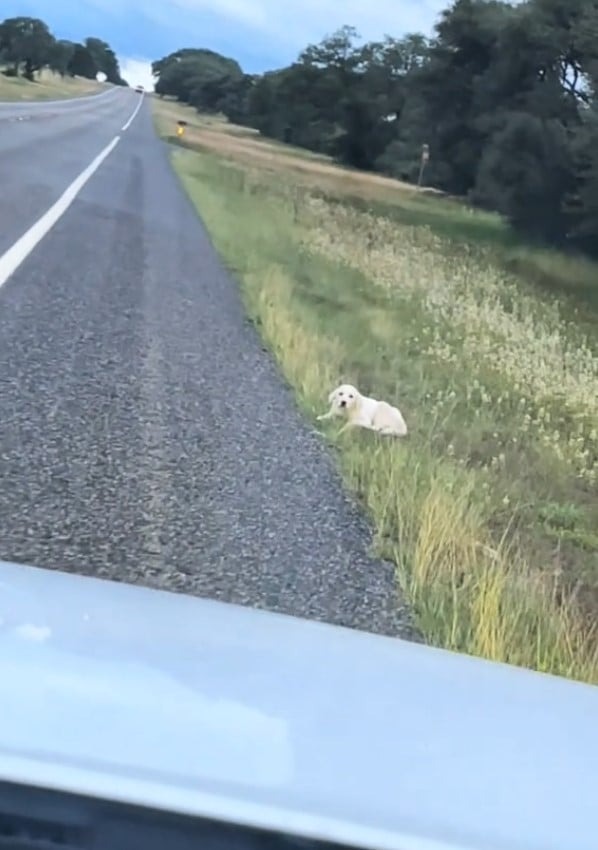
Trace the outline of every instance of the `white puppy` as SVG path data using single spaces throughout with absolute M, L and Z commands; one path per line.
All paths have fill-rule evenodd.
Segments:
M 407 436 L 407 426 L 400 411 L 389 403 L 364 396 L 352 385 L 343 384 L 332 391 L 329 396 L 330 410 L 325 414 L 318 416 L 318 420 L 326 420 L 336 416 L 344 416 L 347 420 L 346 424 L 340 429 L 339 434 L 351 427 L 363 427 L 384 435 Z

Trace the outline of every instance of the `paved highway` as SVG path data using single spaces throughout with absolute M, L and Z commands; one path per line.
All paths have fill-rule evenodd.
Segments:
M 292 398 L 243 313 L 234 283 L 223 269 L 196 214 L 171 169 L 166 148 L 154 133 L 149 100 L 127 90 L 114 90 L 96 97 L 61 103 L 0 105 L 0 485 L 0 558 L 182 591 L 385 633 L 411 635 L 405 607 L 397 596 L 391 567 L 368 556 L 369 530 L 343 492 L 326 449 L 295 409 Z

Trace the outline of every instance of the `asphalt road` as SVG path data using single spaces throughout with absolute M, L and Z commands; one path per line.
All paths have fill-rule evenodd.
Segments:
M 412 635 L 406 610 L 397 593 L 391 565 L 369 558 L 370 530 L 343 491 L 328 451 L 294 406 L 292 396 L 243 313 L 235 285 L 224 270 L 196 214 L 171 169 L 166 148 L 155 136 L 148 99 L 125 131 L 140 98 L 133 91 L 116 90 L 96 98 L 50 104 L 0 105 L 0 259 L 118 134 L 120 140 L 63 215 L 0 288 L 0 559 L 171 589 L 391 634 Z

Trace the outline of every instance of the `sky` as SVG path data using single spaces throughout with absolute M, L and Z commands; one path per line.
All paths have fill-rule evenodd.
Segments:
M 439 12 L 449 4 L 449 0 L 309 0 L 0 0 L 1 18 L 24 15 L 42 18 L 57 37 L 79 41 L 88 36 L 100 37 L 108 42 L 119 58 L 122 76 L 132 85 L 152 86 L 150 62 L 183 47 L 205 47 L 236 59 L 247 73 L 256 73 L 283 66 L 294 60 L 307 44 L 317 42 L 344 24 L 354 25 L 364 39 L 380 38 L 386 34 L 399 37 L 410 32 L 430 34 Z

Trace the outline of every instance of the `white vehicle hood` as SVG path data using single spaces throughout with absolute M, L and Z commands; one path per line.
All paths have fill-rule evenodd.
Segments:
M 598 834 L 595 811 L 598 782 L 598 688 L 402 641 L 231 605 L 36 568 L 0 563 L 0 780 L 20 782 L 268 828 L 382 850 L 597 850 Z

